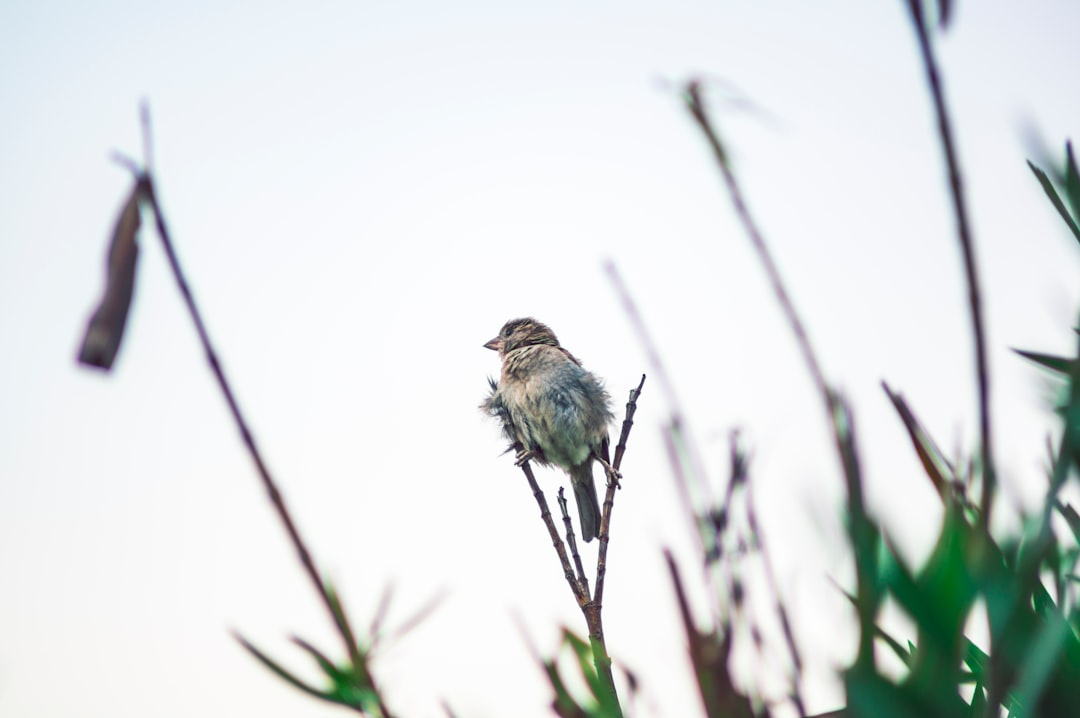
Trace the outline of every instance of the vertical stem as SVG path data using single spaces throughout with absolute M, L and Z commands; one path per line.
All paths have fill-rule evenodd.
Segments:
M 921 0 L 908 0 L 908 6 L 911 14 L 933 101 L 942 147 L 945 156 L 959 240 L 963 256 L 976 357 L 982 470 L 982 490 L 979 526 L 982 531 L 988 532 L 993 503 L 996 479 L 993 462 L 991 423 L 989 404 L 989 374 L 985 330 L 982 314 L 981 292 L 965 198 L 950 120 L 945 103 L 942 81 L 939 74 Z
M 171 268 L 194 324 L 212 371 L 222 392 L 264 486 L 286 530 L 304 568 L 336 625 L 355 666 L 362 666 L 363 662 L 350 628 L 340 618 L 310 554 L 289 512 L 281 493 L 267 468 L 246 421 L 243 416 L 209 338 L 207 331 L 180 266 L 161 212 L 150 176 L 143 174 L 139 180 L 142 193 L 152 208 L 157 230 L 165 250 Z

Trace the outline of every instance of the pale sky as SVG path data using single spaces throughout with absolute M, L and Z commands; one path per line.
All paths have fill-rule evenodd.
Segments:
M 547 653 L 561 624 L 585 631 L 524 480 L 503 450 L 498 429 L 476 409 L 499 362 L 483 345 L 509 317 L 536 315 L 609 386 L 620 416 L 627 392 L 650 367 L 602 269 L 616 262 L 658 343 L 715 486 L 725 478 L 728 430 L 739 425 L 753 453 L 753 492 L 809 669 L 804 686 L 811 712 L 841 705 L 836 673 L 854 653 L 853 615 L 831 581 L 851 585 L 842 536 L 843 484 L 816 396 L 729 203 L 708 150 L 676 94 L 690 76 L 712 77 L 712 100 L 740 177 L 830 376 L 854 403 L 871 505 L 913 562 L 931 546 L 939 509 L 879 381 L 901 390 L 947 452 L 975 449 L 977 420 L 965 292 L 935 128 L 903 2 L 786 1 L 466 3 L 117 2 L 0 4 L 0 455 L 0 716 L 18 718 L 342 715 L 276 680 L 231 639 L 233 628 L 307 676 L 316 675 L 286 637 L 295 633 L 337 652 L 328 622 L 286 542 L 226 411 L 149 222 L 143 232 L 136 301 L 113 374 L 84 371 L 74 360 L 83 327 L 102 289 L 106 240 L 131 178 L 107 158 L 113 149 L 141 156 L 137 103 L 150 100 L 158 192 L 182 262 L 240 402 L 316 556 L 337 581 L 354 622 L 366 626 L 386 585 L 395 585 L 392 626 L 444 590 L 448 598 L 423 625 L 386 647 L 374 666 L 400 716 L 439 716 L 444 699 L 463 717 L 547 716 L 548 692 L 514 621 Z M 1080 138 L 1078 3 L 1063 0 L 961 2 L 940 53 L 970 200 L 987 308 L 1003 517 L 1038 498 L 1049 417 L 1045 379 L 1008 349 L 1073 352 L 1078 250 L 1024 164 L 1033 127 L 1058 158 L 1067 137 Z M 609 650 L 644 681 L 637 715 L 683 717 L 698 710 L 660 549 L 670 545 L 696 576 L 660 433 L 671 406 L 655 380 L 645 386 L 615 508 L 604 615 Z M 740 654 L 736 670 L 781 695 L 784 662 Z M 537 471 L 552 503 L 561 472 Z

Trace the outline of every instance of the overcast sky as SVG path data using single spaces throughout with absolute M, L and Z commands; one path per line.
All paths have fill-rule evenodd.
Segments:
M 685 79 L 703 76 L 737 170 L 830 376 L 854 402 L 872 506 L 913 562 L 932 544 L 938 505 L 878 382 L 900 389 L 948 453 L 974 451 L 977 423 L 968 314 L 939 147 L 913 36 L 900 1 L 430 2 L 44 2 L 0 4 L 0 716 L 20 717 L 340 716 L 275 679 L 233 642 L 231 628 L 306 672 L 305 658 L 286 639 L 294 632 L 336 652 L 329 626 L 278 525 L 213 381 L 154 232 L 144 230 L 136 297 L 122 351 L 111 376 L 78 368 L 73 356 L 102 286 L 106 239 L 132 179 L 107 157 L 113 149 L 141 158 L 138 101 L 152 105 L 156 186 L 181 259 L 239 399 L 317 557 L 338 582 L 355 623 L 367 624 L 385 586 L 395 586 L 391 627 L 444 590 L 442 608 L 380 655 L 375 666 L 399 715 L 438 716 L 444 699 L 463 717 L 544 716 L 549 697 L 514 617 L 544 652 L 554 649 L 560 624 L 585 631 L 525 483 L 478 404 L 499 361 L 481 345 L 510 317 L 536 315 L 609 386 L 618 409 L 649 364 L 602 268 L 615 262 L 657 341 L 714 485 L 725 478 L 727 432 L 738 425 L 753 453 L 753 494 L 807 661 L 808 708 L 821 712 L 842 703 L 834 673 L 854 654 L 853 616 L 831 581 L 851 585 L 842 536 L 843 485 L 816 396 L 723 190 L 710 153 L 677 96 Z M 1025 166 L 1034 130 L 1058 158 L 1066 137 L 1080 137 L 1078 4 L 1072 1 L 962 2 L 939 49 L 972 211 L 987 310 L 1004 515 L 1038 498 L 1049 418 L 1046 380 L 1008 348 L 1070 353 L 1079 295 L 1076 247 Z M 608 649 L 643 680 L 639 715 L 681 717 L 698 710 L 660 552 L 667 545 L 697 574 L 660 435 L 671 401 L 654 380 L 645 385 L 616 506 L 604 607 Z M 784 663 L 773 651 L 764 659 L 740 654 L 737 670 L 781 695 Z M 538 471 L 546 490 L 566 482 L 558 470 Z

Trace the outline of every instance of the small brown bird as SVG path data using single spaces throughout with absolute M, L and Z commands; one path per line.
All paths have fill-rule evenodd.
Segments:
M 541 464 L 558 466 L 569 474 L 578 509 L 582 535 L 586 543 L 599 535 L 601 514 L 591 465 L 595 459 L 613 473 L 608 460 L 608 426 L 614 417 L 610 409 L 610 398 L 599 379 L 583 368 L 578 360 L 562 346 L 550 328 L 532 318 L 508 320 L 497 336 L 483 346 L 498 352 L 502 362 L 501 381 L 489 380 L 491 393 L 480 408 L 502 421 L 505 435 L 513 443 L 520 442 L 525 450 L 518 455 L 518 465 L 532 458 Z

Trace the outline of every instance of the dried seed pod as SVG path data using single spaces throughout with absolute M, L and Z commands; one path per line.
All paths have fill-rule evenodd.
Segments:
M 78 358 L 81 364 L 106 370 L 111 369 L 122 339 L 133 295 L 138 252 L 137 235 L 141 224 L 139 212 L 139 184 L 136 183 L 116 222 L 106 264 L 107 277 L 104 295 L 89 321 Z

